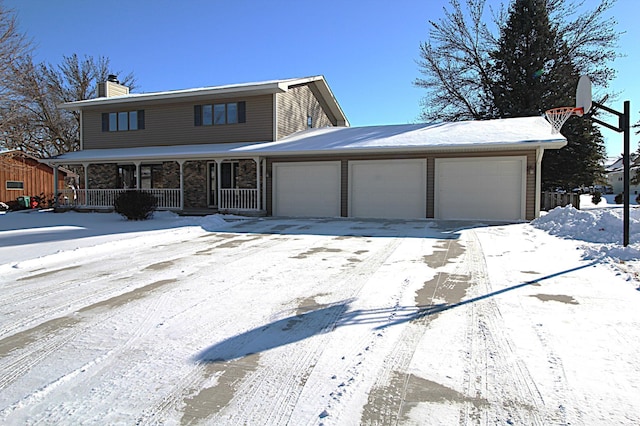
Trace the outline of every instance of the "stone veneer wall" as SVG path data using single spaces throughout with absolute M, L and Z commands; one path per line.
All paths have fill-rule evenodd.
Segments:
M 257 189 L 257 178 L 256 169 L 257 165 L 254 160 L 239 160 L 239 168 L 238 172 L 237 181 L 238 188 L 245 189 Z
M 117 164 L 90 164 L 87 171 L 88 179 L 88 189 L 111 189 L 116 188 L 117 182 Z
M 180 168 L 178 162 L 164 162 L 162 165 L 162 182 L 163 188 L 171 189 L 176 188 L 180 188 Z
M 207 165 L 206 161 L 189 161 L 184 163 L 184 208 L 207 208 Z

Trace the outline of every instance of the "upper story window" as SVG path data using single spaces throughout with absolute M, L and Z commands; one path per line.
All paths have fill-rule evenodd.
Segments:
M 313 129 L 313 117 L 311 116 L 307 116 L 307 128 L 311 129 L 312 127 Z
M 135 111 L 128 111 L 104 113 L 102 115 L 102 132 L 127 131 L 144 129 L 144 110 L 139 110 Z
M 246 104 L 243 100 L 242 102 L 212 104 L 196 105 L 194 107 L 194 126 L 205 126 L 231 124 L 242 123 L 246 123 Z

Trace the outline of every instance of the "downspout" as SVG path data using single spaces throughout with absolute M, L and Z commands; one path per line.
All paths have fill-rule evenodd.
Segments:
M 277 141 L 278 139 L 278 123 L 277 102 L 277 94 L 273 94 L 273 118 L 272 127 L 273 125 L 272 134 L 272 141 Z
M 535 194 L 535 202 L 534 217 L 536 218 L 540 217 L 541 192 L 541 169 L 542 161 L 544 150 L 541 146 L 536 149 L 536 171 Z

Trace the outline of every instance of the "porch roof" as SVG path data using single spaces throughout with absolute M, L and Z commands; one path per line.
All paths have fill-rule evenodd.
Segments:
M 355 127 L 330 127 L 303 131 L 274 142 L 230 143 L 164 146 L 137 148 L 88 150 L 69 153 L 49 160 L 53 164 L 71 164 L 75 163 L 180 160 L 215 158 L 251 158 L 261 156 L 356 154 L 451 151 L 500 151 L 518 149 L 558 149 L 566 145 L 566 140 L 561 134 L 551 134 L 551 126 L 543 117 L 525 117 L 484 121 Z

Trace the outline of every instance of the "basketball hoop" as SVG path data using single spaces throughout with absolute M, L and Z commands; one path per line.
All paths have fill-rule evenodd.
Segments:
M 548 109 L 545 113 L 547 119 L 552 126 L 552 133 L 555 134 L 559 133 L 563 125 L 571 115 L 575 115 L 582 116 L 584 112 L 584 108 L 580 107 L 557 107 L 559 108 Z

